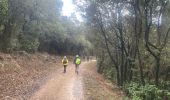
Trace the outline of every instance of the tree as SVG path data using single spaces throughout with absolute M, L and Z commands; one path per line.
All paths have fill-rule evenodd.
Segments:
M 92 38 L 101 38 L 97 41 L 92 41 L 93 45 L 99 48 L 96 50 L 102 50 L 99 54 L 97 51 L 96 53 L 102 60 L 101 52 L 106 51 L 105 57 L 109 57 L 111 62 L 115 68 L 117 75 L 117 79 L 118 85 L 123 86 L 126 82 L 135 81 L 140 81 L 145 86 L 145 81 L 147 77 L 154 78 L 155 82 L 155 86 L 159 84 L 160 70 L 161 62 L 165 62 L 162 58 L 166 56 L 164 53 L 165 48 L 170 47 L 166 45 L 168 41 L 169 27 L 167 23 L 169 23 L 168 15 L 169 3 L 167 0 L 162 1 L 160 0 L 156 1 L 152 0 L 140 0 L 142 1 L 136 0 L 113 0 L 109 1 L 105 0 L 101 0 L 89 1 L 91 0 L 84 2 L 84 6 L 81 6 L 80 9 L 83 12 L 86 19 L 86 22 L 90 29 L 95 31 L 91 31 L 91 34 L 99 34 Z M 102 66 L 103 61 L 99 60 L 99 66 Z M 95 45 L 105 45 L 100 47 Z M 156 69 L 153 70 L 152 65 Z M 154 75 L 149 74 L 154 72 Z M 105 63 L 109 61 L 104 60 Z M 166 23 L 166 28 L 164 24 L 164 23 Z M 109 72 L 109 70 L 104 72 Z M 151 64 L 151 66 L 147 66 Z M 107 69 L 107 67 L 104 68 Z M 140 76 L 140 78 L 137 77 Z

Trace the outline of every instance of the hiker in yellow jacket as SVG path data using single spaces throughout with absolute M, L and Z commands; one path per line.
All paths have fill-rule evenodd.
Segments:
M 62 63 L 64 67 L 64 73 L 66 73 L 66 69 L 68 64 L 68 60 L 66 56 L 64 56 L 63 60 L 62 58 Z

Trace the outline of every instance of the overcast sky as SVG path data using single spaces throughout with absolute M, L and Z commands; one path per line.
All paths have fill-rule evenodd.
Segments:
M 76 11 L 76 7 L 72 2 L 72 0 L 62 0 L 63 2 L 62 14 L 65 16 L 71 16 L 72 13 L 75 13 L 77 18 L 81 23 L 83 20 L 80 14 Z
M 75 12 L 75 7 L 72 2 L 72 0 L 62 0 L 64 5 L 63 4 L 62 14 L 65 16 L 70 16 L 71 14 L 71 13 Z

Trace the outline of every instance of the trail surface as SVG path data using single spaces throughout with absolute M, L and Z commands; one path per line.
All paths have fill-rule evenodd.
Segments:
M 49 80 L 44 86 L 42 86 L 40 90 L 36 93 L 35 94 L 31 99 L 32 100 L 83 100 L 84 98 L 83 92 L 82 79 L 81 74 L 77 75 L 74 70 L 75 70 L 75 69 L 74 65 L 69 65 L 67 68 L 67 73 L 63 73 L 63 68 L 59 69 L 57 73 L 56 71 L 56 74 L 52 75 L 55 76 Z M 82 65 L 83 67 L 83 64 Z
M 29 99 L 34 100 L 122 100 L 123 95 L 121 91 L 114 85 L 110 82 L 106 81 L 103 76 L 97 73 L 95 65 L 96 65 L 96 62 L 94 61 L 90 62 L 81 64 L 80 69 L 80 73 L 78 76 L 75 72 L 75 68 L 73 64 L 69 65 L 67 68 L 67 73 L 63 73 L 63 67 L 57 71 L 57 72 L 52 75 L 52 78 L 47 81 L 45 85 L 41 86 L 41 88 Z

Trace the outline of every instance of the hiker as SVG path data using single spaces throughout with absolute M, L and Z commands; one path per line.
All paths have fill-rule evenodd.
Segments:
M 90 59 L 88 55 L 87 57 L 87 61 L 89 62 L 89 58 Z
M 79 71 L 79 65 L 81 64 L 81 60 L 79 56 L 80 55 L 76 55 L 75 60 L 74 58 L 75 69 L 75 73 L 77 73 L 78 75 Z
M 66 56 L 64 56 L 63 60 L 62 58 L 62 63 L 64 67 L 64 72 L 62 73 L 66 73 L 66 69 L 68 64 L 68 60 Z

